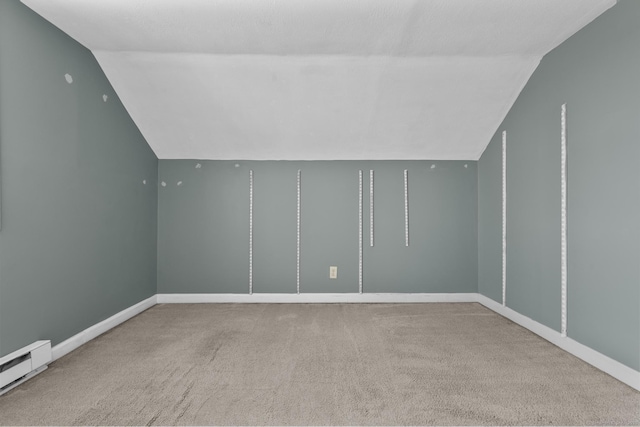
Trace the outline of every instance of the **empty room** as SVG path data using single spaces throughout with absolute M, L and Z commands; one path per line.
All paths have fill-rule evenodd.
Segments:
M 0 0 L 0 425 L 640 425 L 640 1 L 627 0 Z

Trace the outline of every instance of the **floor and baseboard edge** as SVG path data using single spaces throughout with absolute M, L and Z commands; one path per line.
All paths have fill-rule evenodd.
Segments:
M 67 354 L 84 344 L 144 311 L 155 305 L 157 300 L 156 295 L 152 296 L 130 307 L 125 309 L 106 319 L 90 327 L 58 344 L 52 348 L 52 362 Z
M 427 303 L 476 302 L 520 325 L 550 342 L 635 389 L 640 391 L 640 372 L 631 368 L 568 337 L 562 337 L 560 333 L 513 310 L 479 293 L 317 293 L 283 294 L 255 293 L 251 294 L 158 294 L 148 298 L 96 324 L 73 336 L 52 348 L 52 361 L 56 360 L 91 340 L 157 304 L 172 303 Z
M 560 333 L 497 302 L 481 294 L 476 294 L 478 303 L 520 325 L 555 345 L 597 368 L 635 389 L 640 391 L 640 372 L 633 369 L 607 356 L 568 337 L 562 337 Z
M 476 302 L 476 293 L 470 293 L 351 293 L 304 293 L 296 294 L 255 293 L 251 294 L 158 294 L 157 303 L 164 303 L 418 303 L 441 302 Z

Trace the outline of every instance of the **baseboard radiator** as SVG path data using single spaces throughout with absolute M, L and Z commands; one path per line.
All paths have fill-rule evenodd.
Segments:
M 32 344 L 1 358 L 0 359 L 0 395 L 5 393 L 45 370 L 52 359 L 51 342 L 47 340 L 37 341 Z

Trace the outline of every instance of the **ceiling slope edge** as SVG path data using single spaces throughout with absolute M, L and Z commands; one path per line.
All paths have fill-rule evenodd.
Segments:
M 521 78 L 521 85 L 513 87 L 513 92 L 509 97 L 509 101 L 507 105 L 503 110 L 499 117 L 499 121 L 496 123 L 495 128 L 484 145 L 480 149 L 474 159 L 476 161 L 480 159 L 487 148 L 493 137 L 498 131 L 517 100 L 538 67 L 542 59 L 541 57 L 534 63 L 532 63 L 530 69 L 522 73 Z
M 608 0 L 602 5 L 595 5 L 581 17 L 575 21 L 575 25 L 571 28 L 568 29 L 558 36 L 556 40 L 552 43 L 550 45 L 544 55 L 545 56 L 553 50 L 558 47 L 601 15 L 616 5 L 619 0 Z
M 566 31 L 557 38 L 550 46 L 550 47 L 543 57 L 540 58 L 538 62 L 528 75 L 523 75 L 522 85 L 518 88 L 514 88 L 514 92 L 509 107 L 505 109 L 495 129 L 490 138 L 478 154 L 476 160 L 479 160 L 491 141 L 491 139 L 500 128 L 507 116 L 513 106 L 528 83 L 530 79 L 544 57 L 560 46 L 570 38 L 578 33 L 597 18 L 617 4 L 619 0 L 609 0 L 609 2 L 602 7 L 598 6 L 594 6 L 591 10 L 584 14 L 580 19 L 576 20 L 576 26 L 578 30 L 571 29 Z
M 542 54 L 529 54 L 518 63 L 509 63 L 510 55 L 399 57 L 392 55 L 290 55 L 128 51 L 97 48 L 91 51 L 135 124 L 159 159 L 272 160 L 479 160 L 543 58 Z M 597 0 L 582 7 L 583 14 L 556 30 L 556 38 L 546 38 L 546 55 L 616 4 L 617 0 Z M 49 5 L 49 17 L 55 26 L 59 14 L 70 12 Z M 20 0 L 34 10 L 47 4 L 44 0 Z M 309 67 L 290 66 L 292 57 L 308 61 Z M 427 60 L 435 63 L 446 59 L 451 65 L 426 66 L 420 61 Z M 261 57 L 265 59 L 257 70 L 252 69 L 254 63 L 245 59 Z M 460 61 L 466 60 L 471 71 L 461 71 Z M 149 60 L 180 56 L 180 61 Z M 369 65 L 351 65 L 370 60 Z M 239 61 L 242 66 L 228 65 Z M 496 61 L 488 67 L 485 61 Z M 211 61 L 211 56 L 224 59 Z M 198 56 L 210 59 L 201 62 Z M 315 84 L 319 89 L 309 90 Z

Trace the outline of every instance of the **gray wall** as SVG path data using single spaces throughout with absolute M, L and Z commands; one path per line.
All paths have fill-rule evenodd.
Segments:
M 157 160 L 122 105 L 91 53 L 16 0 L 1 0 L 0 5 L 0 145 L 2 188 L 2 228 L 0 232 L 0 356 L 40 339 L 51 339 L 54 345 L 82 330 L 156 293 L 156 258 Z M 66 72 L 73 76 L 73 84 L 65 82 Z M 103 94 L 108 95 L 108 103 L 103 101 Z
M 502 163 L 501 132 L 497 132 L 483 154 L 477 165 L 478 171 L 478 261 L 478 292 L 499 302 L 502 301 L 502 179 Z
M 507 227 L 508 239 L 507 262 L 507 306 L 556 330 L 560 328 L 560 105 L 567 102 L 568 115 L 568 336 L 635 369 L 640 369 L 640 172 L 637 165 L 640 155 L 640 54 L 640 1 L 620 1 L 616 6 L 546 56 L 524 89 L 479 162 L 479 292 L 501 302 L 501 131 L 507 129 Z
M 160 160 L 159 177 L 166 185 L 159 188 L 158 293 L 248 293 L 249 207 L 249 170 L 254 170 L 254 292 L 296 293 L 296 238 L 297 170 L 301 169 L 301 292 L 320 293 L 358 292 L 358 171 L 363 170 L 364 233 L 363 274 L 365 292 L 477 292 L 477 179 L 476 162 L 441 161 L 433 162 L 393 161 L 279 162 Z M 369 247 L 369 169 L 375 170 L 375 247 Z M 404 168 L 409 170 L 410 247 L 404 247 Z M 329 265 L 338 265 L 338 280 L 329 279 Z

